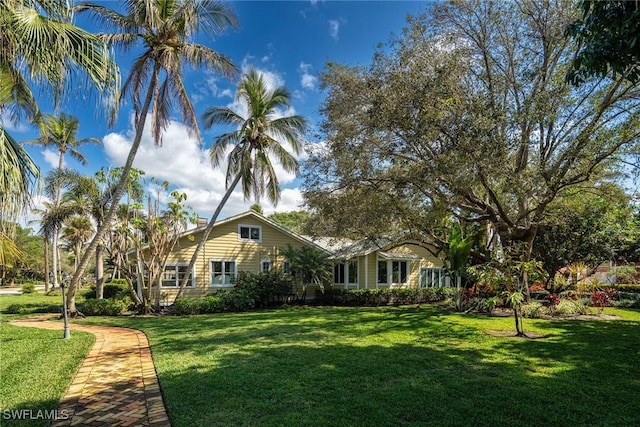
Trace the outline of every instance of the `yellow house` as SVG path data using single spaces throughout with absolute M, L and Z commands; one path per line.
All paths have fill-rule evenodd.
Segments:
M 432 246 L 426 246 L 410 240 L 401 236 L 368 239 L 352 242 L 334 242 L 326 240 L 320 243 L 332 253 L 331 257 L 334 261 L 333 282 L 334 287 L 343 287 L 347 289 L 354 289 L 435 287 L 450 286 L 450 281 L 444 270 L 443 261 L 437 254 L 436 248 Z
M 397 241 L 375 242 L 368 240 L 353 242 L 344 241 L 337 242 L 326 239 L 314 240 L 297 234 L 254 211 L 248 211 L 217 222 L 212 230 L 193 270 L 190 282 L 183 292 L 184 297 L 201 296 L 234 286 L 234 279 L 240 271 L 257 273 L 277 268 L 286 269 L 287 261 L 281 254 L 282 249 L 290 245 L 294 247 L 310 246 L 325 252 L 334 260 L 334 286 L 349 289 L 366 289 L 391 287 L 447 286 L 448 282 L 442 269 L 442 260 L 426 249 L 410 242 L 399 245 Z M 161 301 L 166 304 L 174 301 L 192 255 L 204 230 L 203 226 L 189 231 L 182 236 L 169 257 L 160 281 Z M 313 295 L 314 289 L 309 289 L 309 296 Z

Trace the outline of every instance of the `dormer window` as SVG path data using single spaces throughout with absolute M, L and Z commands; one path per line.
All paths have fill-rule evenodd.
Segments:
M 261 242 L 261 227 L 259 226 L 243 225 L 239 225 L 239 241 L 248 241 Z

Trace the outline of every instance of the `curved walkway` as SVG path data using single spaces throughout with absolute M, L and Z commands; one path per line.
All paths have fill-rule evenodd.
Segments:
M 69 415 L 67 419 L 54 421 L 51 425 L 55 427 L 68 426 L 156 426 L 171 427 L 166 413 L 153 363 L 147 338 L 142 332 L 126 328 L 80 325 L 71 323 L 70 329 L 89 332 L 95 335 L 96 341 L 74 377 L 58 408 L 59 413 Z M 11 321 L 13 325 L 49 329 L 59 329 L 62 336 L 62 323 L 50 321 L 45 317 Z

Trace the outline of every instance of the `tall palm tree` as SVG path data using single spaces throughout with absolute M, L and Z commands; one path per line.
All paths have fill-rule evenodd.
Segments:
M 110 97 L 119 84 L 117 67 L 110 57 L 106 45 L 102 40 L 72 24 L 72 15 L 69 3 L 65 0 L 0 0 L 0 112 L 13 121 L 17 121 L 22 113 L 31 121 L 38 119 L 39 109 L 29 84 L 35 84 L 42 89 L 50 89 L 56 101 L 69 78 L 75 75 L 85 75 L 99 91 Z M 30 202 L 30 192 L 39 177 L 39 170 L 27 154 L 8 133 L 4 123 L 0 123 L 0 163 L 2 170 L 0 181 L 0 231 L 11 234 L 10 225 Z
M 245 102 L 248 108 L 247 117 L 242 116 L 228 107 L 210 107 L 203 115 L 205 127 L 209 128 L 216 124 L 237 125 L 237 130 L 225 133 L 216 138 L 210 150 L 210 156 L 213 166 L 217 167 L 225 157 L 229 148 L 233 147 L 227 158 L 228 164 L 226 174 L 226 192 L 205 229 L 187 268 L 187 273 L 181 283 L 177 297 L 180 297 L 184 288 L 188 282 L 199 253 L 203 248 L 220 212 L 238 183 L 241 182 L 243 194 L 246 200 L 252 195 L 258 200 L 266 193 L 267 198 L 276 205 L 279 200 L 281 191 L 271 158 L 277 160 L 287 172 L 297 173 L 299 168 L 297 160 L 281 143 L 286 143 L 295 154 L 300 154 L 303 148 L 302 140 L 306 125 L 305 119 L 298 115 L 282 116 L 282 110 L 290 106 L 289 95 L 286 87 L 268 88 L 263 76 L 256 69 L 251 69 L 243 77 L 238 86 L 236 93 L 236 100 Z
M 60 207 L 61 199 L 61 188 L 64 181 L 68 183 L 73 182 L 79 178 L 71 172 L 63 172 L 63 164 L 65 153 L 69 153 L 83 164 L 87 164 L 87 158 L 76 148 L 86 143 L 93 143 L 101 146 L 101 141 L 96 138 L 87 138 L 77 139 L 77 133 L 80 125 L 77 118 L 62 113 L 58 116 L 48 114 L 44 116 L 40 124 L 40 137 L 34 140 L 26 141 L 25 144 L 37 144 L 46 147 L 55 147 L 59 154 L 57 173 L 52 175 L 48 179 L 50 188 L 52 188 L 53 202 L 56 208 Z M 58 283 L 58 260 L 56 256 L 58 244 L 58 229 L 56 225 L 51 231 L 53 251 L 52 259 L 53 283 L 54 289 Z
M 195 113 L 182 81 L 183 64 L 209 68 L 231 78 L 238 72 L 230 59 L 210 48 L 190 41 L 197 32 L 202 31 L 212 38 L 229 28 L 237 26 L 235 14 L 225 3 L 209 0 L 165 0 L 161 1 L 129 0 L 123 3 L 125 14 L 120 13 L 98 4 L 86 3 L 78 6 L 77 10 L 87 12 L 111 27 L 123 31 L 116 34 L 104 34 L 102 39 L 113 45 L 130 48 L 139 41 L 143 44 L 143 52 L 136 59 L 123 86 L 119 101 L 123 102 L 126 96 L 131 96 L 135 115 L 135 135 L 119 181 L 113 195 L 113 201 L 102 225 L 97 231 L 72 278 L 68 296 L 68 307 L 72 314 L 77 312 L 75 305 L 75 291 L 92 255 L 115 216 L 119 202 L 125 190 L 130 170 L 140 144 L 148 113 L 151 112 L 151 134 L 156 144 L 161 145 L 161 134 L 168 124 L 174 102 L 179 105 L 183 119 L 199 141 L 200 137 Z

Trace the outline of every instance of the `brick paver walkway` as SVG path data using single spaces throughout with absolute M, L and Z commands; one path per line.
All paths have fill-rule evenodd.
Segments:
M 58 410 L 70 415 L 68 419 L 54 421 L 52 427 L 73 426 L 155 426 L 171 427 L 166 413 L 153 363 L 147 338 L 141 331 L 123 328 L 71 324 L 70 329 L 89 332 L 95 335 L 96 341 L 78 371 L 60 403 Z M 13 325 L 53 329 L 59 329 L 62 336 L 62 323 L 49 321 L 45 318 L 33 318 L 13 321 Z

